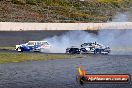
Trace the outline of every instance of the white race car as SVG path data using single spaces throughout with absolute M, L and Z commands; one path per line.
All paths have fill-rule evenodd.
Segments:
M 98 54 L 96 53 L 103 54 L 109 54 L 111 50 L 110 51 L 110 47 L 107 47 L 98 43 L 94 42 L 95 43 L 85 43 L 81 45 L 81 50 L 80 48 L 82 54 L 83 53 L 91 53 Z
M 48 52 L 50 50 L 51 46 L 52 45 L 49 45 L 47 41 L 29 41 L 28 43 L 17 45 L 16 46 L 15 50 L 17 50 L 19 52 L 27 51 L 31 51 L 44 52 Z

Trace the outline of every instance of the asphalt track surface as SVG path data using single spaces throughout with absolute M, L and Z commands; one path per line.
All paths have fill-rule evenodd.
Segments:
M 0 64 L 0 88 L 132 88 L 132 82 L 131 82 L 127 84 L 89 84 L 79 85 L 76 81 L 76 75 L 75 77 L 77 67 L 81 65 L 82 66 L 86 69 L 87 73 L 90 74 L 128 74 L 132 75 L 132 55 L 91 55 L 87 54 L 89 55 L 83 55 L 77 58 L 73 59 L 65 59 L 57 60 L 37 61 L 33 61 L 17 63 Z

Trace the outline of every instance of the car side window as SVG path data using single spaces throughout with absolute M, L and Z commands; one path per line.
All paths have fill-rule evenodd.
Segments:
M 28 42 L 28 45 L 34 45 L 34 42 Z
M 46 42 L 42 42 L 43 45 L 50 45 Z
M 36 42 L 36 45 L 41 45 L 41 42 Z

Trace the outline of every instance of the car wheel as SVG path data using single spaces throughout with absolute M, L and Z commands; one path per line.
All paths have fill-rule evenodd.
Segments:
M 94 54 L 97 54 L 97 52 L 98 51 L 94 50 Z
M 18 47 L 17 51 L 19 52 L 23 52 L 23 51 L 22 47 Z
M 102 52 L 103 51 L 99 50 L 99 54 L 102 54 Z

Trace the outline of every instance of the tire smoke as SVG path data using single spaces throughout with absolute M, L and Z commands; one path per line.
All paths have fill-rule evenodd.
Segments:
M 73 46 L 78 46 L 79 47 L 82 43 L 87 42 L 92 42 L 96 41 L 96 37 L 95 34 L 91 34 L 84 31 L 68 31 L 68 32 L 60 36 L 53 36 L 55 37 L 44 39 L 47 41 L 51 44 L 52 48 L 50 51 L 52 53 L 65 53 L 66 49 L 67 48 Z
M 80 47 L 81 44 L 88 42 L 95 42 L 95 41 L 102 44 L 106 46 L 110 46 L 112 52 L 110 53 L 113 54 L 131 54 L 132 50 L 132 30 L 116 30 L 112 29 L 114 30 L 102 30 L 98 31 L 98 34 L 86 32 L 86 31 L 77 30 L 75 31 L 69 31 L 64 34 L 63 34 L 59 36 L 52 36 L 54 37 L 43 39 L 49 42 L 51 44 L 52 48 L 50 50 L 51 53 L 65 53 L 66 49 L 67 48 L 72 46 L 76 46 Z
M 124 12 L 117 12 L 115 16 L 113 16 L 112 21 L 113 22 L 132 22 L 132 6 L 129 10 L 128 8 L 128 11 Z

